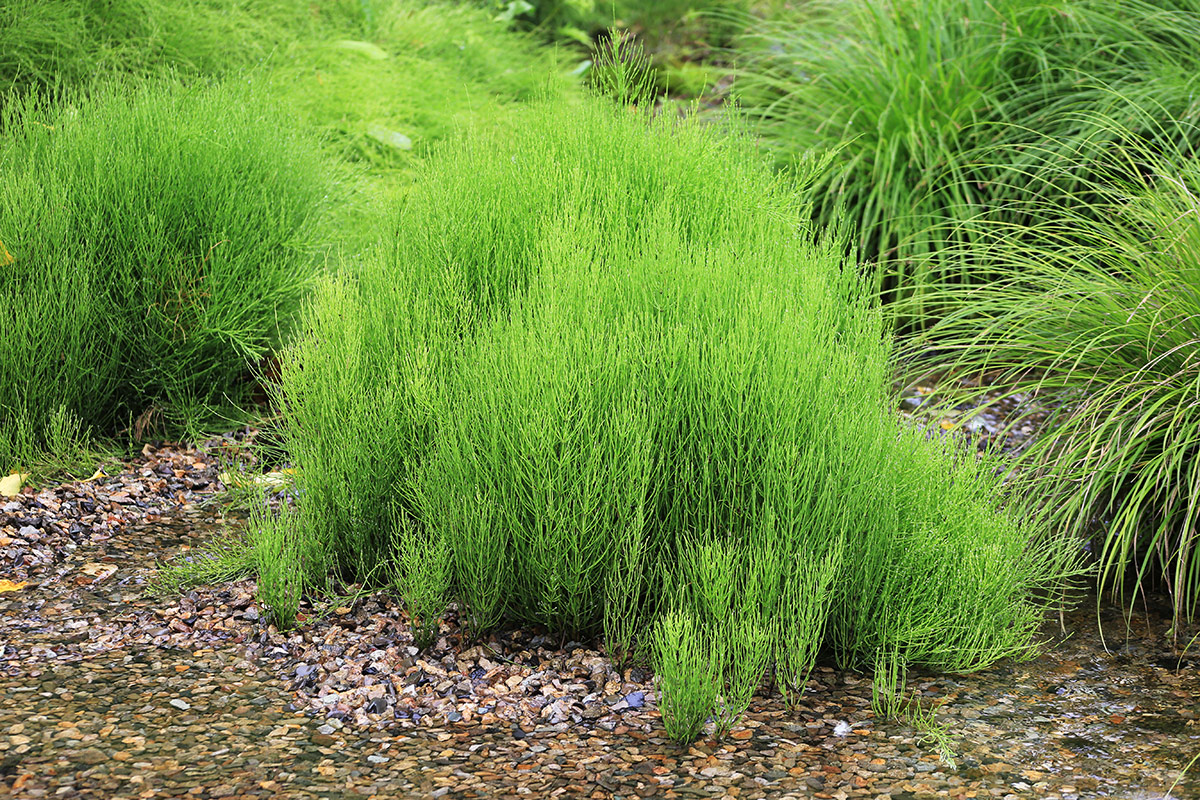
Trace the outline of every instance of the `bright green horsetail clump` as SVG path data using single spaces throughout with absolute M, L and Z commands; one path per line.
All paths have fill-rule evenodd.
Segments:
M 475 132 L 433 157 L 398 218 L 393 242 L 369 259 L 354 278 L 328 281 L 306 312 L 304 336 L 285 354 L 279 398 L 289 449 L 299 468 L 301 526 L 343 574 L 361 580 L 395 573 L 427 624 L 429 600 L 448 590 L 475 632 L 514 622 L 534 623 L 571 635 L 602 633 L 613 654 L 651 653 L 661 674 L 667 727 L 679 739 L 694 736 L 712 714 L 720 732 L 734 723 L 770 666 L 790 698 L 799 696 L 818 651 L 827 644 L 845 666 L 872 665 L 881 658 L 951 670 L 975 669 L 1005 656 L 1026 654 L 1042 608 L 1036 591 L 1065 573 L 1072 559 L 1050 545 L 1033 548 L 986 463 L 904 427 L 888 412 L 889 349 L 860 277 L 835 238 L 813 236 L 802 199 L 806 176 L 780 178 L 744 134 L 595 100 L 567 107 L 527 106 L 506 129 Z M 434 587 L 412 549 L 422 545 L 445 584 Z
M 181 89 L 161 86 L 130 92 L 111 87 L 57 97 L 55 103 L 30 95 L 4 106 L 0 125 L 0 385 L 0 470 L 19 466 L 48 441 L 53 415 L 67 413 L 100 435 L 112 434 L 152 408 L 179 422 L 201 418 L 210 407 L 224 407 L 247 391 L 249 371 L 280 341 L 280 330 L 313 280 L 318 266 L 310 238 L 334 184 L 318 147 L 296 132 L 251 89 L 231 87 Z

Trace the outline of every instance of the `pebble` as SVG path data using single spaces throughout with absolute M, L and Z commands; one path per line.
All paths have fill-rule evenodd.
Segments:
M 108 755 L 98 748 L 90 747 L 80 751 L 74 755 L 74 759 L 83 764 L 92 766 L 100 764 L 108 760 Z

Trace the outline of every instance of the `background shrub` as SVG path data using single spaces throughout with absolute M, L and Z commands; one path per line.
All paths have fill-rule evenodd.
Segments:
M 286 39 L 286 17 L 298 15 L 287 4 L 272 0 L 228 0 L 218 3 L 201 0 L 109 0 L 103 3 L 92 0 L 13 0 L 0 7 L 0 90 L 23 92 L 32 88 L 69 88 L 115 77 L 154 78 L 168 73 L 220 75 L 252 65 L 266 56 L 274 46 Z
M 99 434 L 110 434 L 154 407 L 178 423 L 197 419 L 243 394 L 250 369 L 280 341 L 281 329 L 317 272 L 318 219 L 335 185 L 318 149 L 250 89 L 229 87 L 183 88 L 160 86 L 126 92 L 116 85 L 88 96 L 28 97 L 4 108 L 0 154 L 0 227 L 7 256 L 0 259 L 0 428 L 10 440 L 19 423 L 39 439 L 52 411 L 62 405 Z
M 1097 176 L 1084 161 L 1073 161 L 1070 171 L 1060 167 L 1081 145 L 1118 132 L 1094 123 L 1095 115 L 1125 120 L 1124 130 L 1148 137 L 1160 118 L 1193 119 L 1200 9 L 1191 0 L 1099 2 L 1088 0 L 894 0 L 832 0 L 800 6 L 793 21 L 770 21 L 746 41 L 747 65 L 739 84 L 745 104 L 761 119 L 763 131 L 785 158 L 812 149 L 837 148 L 837 160 L 818 186 L 816 217 L 823 222 L 849 217 L 859 258 L 881 262 L 880 287 L 886 300 L 907 299 L 905 318 L 937 318 L 936 287 L 948 282 L 984 284 L 992 277 L 972 254 L 985 222 L 1029 228 L 1048 205 L 1028 202 L 1030 185 L 1049 203 L 1065 203 Z
M 736 37 L 746 29 L 753 13 L 762 14 L 781 4 L 773 0 L 754 2 L 747 0 L 558 0 L 482 0 L 485 6 L 494 10 L 497 18 L 565 45 L 601 46 L 616 35 L 632 35 L 643 45 L 654 66 L 653 78 L 661 86 L 676 94 L 695 96 L 710 89 L 728 74 L 729 49 Z M 587 70 L 591 61 L 582 61 L 578 69 Z

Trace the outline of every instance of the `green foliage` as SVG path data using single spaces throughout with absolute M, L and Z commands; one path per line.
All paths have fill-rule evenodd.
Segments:
M 347 575 L 365 576 L 385 565 L 390 558 L 393 526 L 400 523 L 396 514 L 414 515 L 413 484 L 417 458 L 430 447 L 440 366 L 449 356 L 432 307 L 437 298 L 416 295 L 401 273 L 391 279 L 379 268 L 364 272 L 357 283 L 341 276 L 324 281 L 308 306 L 300 336 L 284 353 L 277 402 L 282 411 L 284 445 L 299 469 L 297 484 L 305 499 L 300 505 L 305 530 L 325 546 L 335 567 Z M 386 319 L 375 313 L 375 306 L 392 307 Z M 380 283 L 373 287 L 380 295 L 366 289 L 373 277 Z M 458 510 L 465 515 L 474 509 L 467 507 Z
M 902 720 L 921 732 L 923 742 L 932 743 L 937 749 L 944 763 L 951 769 L 957 768 L 951 739 L 948 732 L 949 723 L 937 723 L 936 718 L 937 705 L 927 708 L 922 708 L 917 692 L 907 697 L 905 692 L 906 666 L 896 648 L 886 646 L 877 651 L 874 670 L 872 702 L 872 711 L 876 717 Z
M 840 539 L 819 561 L 799 554 L 786 566 L 786 573 L 781 575 L 780 594 L 773 605 L 774 613 L 769 617 L 776 648 L 774 659 L 776 678 L 788 706 L 796 706 L 802 696 L 816 659 L 819 645 L 822 640 L 837 577 L 841 570 L 845 541 Z
M 393 552 L 394 556 L 392 586 L 404 600 L 413 626 L 415 644 L 420 649 L 427 649 L 436 642 L 441 618 L 447 604 L 452 573 L 451 549 L 445 539 L 430 541 L 429 537 L 411 524 L 401 523 L 394 528 Z
M 46 428 L 56 414 L 68 414 L 103 435 L 153 407 L 162 408 L 177 422 L 198 418 L 243 392 L 248 371 L 279 341 L 280 331 L 318 270 L 311 239 L 320 233 L 315 223 L 332 188 L 330 171 L 308 139 L 294 132 L 253 89 L 226 87 L 180 89 L 159 86 L 123 93 L 115 86 L 88 96 L 64 95 L 55 104 L 34 95 L 4 107 L 0 151 L 0 229 L 8 256 L 0 264 L 0 439 L 28 425 L 39 445 L 71 437 L 65 426 Z M 0 442 L 0 454 L 13 447 Z
M 0 431 L 0 469 L 30 473 L 34 483 L 59 480 L 72 474 L 76 479 L 91 474 L 97 467 L 120 460 L 115 448 L 97 445 L 93 440 L 90 429 L 65 405 L 60 405 L 48 411 L 41 429 L 35 428 L 28 418 L 20 416 L 11 418 L 7 429 Z
M 252 562 L 257 578 L 257 601 L 268 613 L 272 622 L 280 629 L 290 628 L 295 622 L 302 598 L 323 585 L 327 569 L 327 560 L 318 542 L 304 534 L 299 522 L 299 514 L 294 507 L 286 505 L 274 512 L 264 500 L 251 506 L 247 527 Z
M 367 3 L 339 0 L 304 9 L 278 0 L 124 0 L 104 5 L 67 0 L 62 3 L 15 3 L 0 8 L 0 75 L 15 91 L 3 99 L 5 139 L 0 154 L 0 333 L 6 345 L 0 359 L 0 466 L 63 461 L 47 455 L 45 429 L 50 412 L 61 405 L 101 438 L 127 427 L 135 438 L 184 430 L 194 436 L 200 421 L 238 413 L 259 359 L 278 345 L 318 269 L 315 244 L 355 257 L 387 227 L 380 223 L 408 187 L 412 165 L 436 140 L 465 125 L 489 126 L 511 103 L 535 96 L 564 97 L 567 84 L 548 54 L 476 9 L 403 0 Z M 197 86 L 173 89 L 152 79 L 165 74 Z M 205 76 L 236 74 L 238 81 L 210 87 Z M 309 141 L 315 131 L 326 145 L 324 154 Z
M 1200 8 L 1191 0 L 1164 2 L 1077 0 L 828 0 L 802 4 L 793 21 L 766 23 L 747 46 L 747 67 L 738 87 L 744 102 L 761 119 L 763 131 L 786 156 L 839 147 L 836 163 L 818 185 L 816 218 L 827 223 L 847 216 L 853 225 L 858 257 L 882 263 L 880 288 L 886 299 L 907 299 L 906 318 L 938 315 L 937 288 L 946 283 L 984 284 L 992 276 L 974 259 L 972 246 L 984 236 L 980 222 L 1026 226 L 1030 221 L 1027 189 L 1032 182 L 1046 201 L 1060 200 L 1082 189 L 1095 175 L 1084 161 L 1074 162 L 1072 171 L 1060 170 L 1060 158 L 1112 131 L 1092 123 L 1097 112 L 1128 120 L 1131 129 L 1148 132 L 1156 119 L 1191 115 L 1200 58 L 1193 44 L 1200 33 Z
M 197 586 L 216 585 L 247 577 L 255 571 L 254 550 L 249 540 L 240 535 L 230 534 L 212 540 L 204 547 L 168 561 L 159 562 L 147 583 L 147 593 L 162 597 L 177 596 Z
M 270 0 L 228 0 L 219 4 L 202 0 L 110 0 L 104 3 L 87 0 L 13 0 L 0 7 L 0 89 L 24 91 L 33 88 L 61 88 L 83 85 L 116 76 L 150 78 L 170 73 L 222 75 L 253 64 L 268 55 L 272 46 L 284 40 L 286 28 L 281 19 L 286 4 Z
M 692 608 L 703 619 L 722 677 L 715 716 L 715 734 L 719 737 L 730 731 L 748 707 L 772 656 L 771 625 L 772 602 L 779 591 L 780 571 L 763 549 L 757 552 L 741 543 L 726 541 L 702 545 L 692 544 L 684 548 L 679 561 L 679 585 L 690 590 L 691 602 L 683 602 L 682 606 Z M 768 556 L 766 561 L 755 557 Z
M 946 289 L 943 300 L 956 310 L 928 333 L 937 354 L 921 354 L 925 341 L 912 345 L 921 369 L 935 363 L 972 375 L 988 373 L 992 384 L 1016 391 L 1040 393 L 1057 409 L 1020 463 L 1052 529 L 1076 539 L 1095 538 L 1102 585 L 1121 597 L 1159 579 L 1172 593 L 1176 618 L 1194 615 L 1200 598 L 1200 559 L 1194 535 L 1200 479 L 1196 455 L 1200 440 L 1196 400 L 1200 387 L 1200 370 L 1195 357 L 1200 315 L 1200 173 L 1186 152 L 1163 150 L 1165 136 L 1101 154 L 1089 146 L 1075 157 L 1102 176 L 1068 203 L 1044 209 L 1046 220 L 1033 233 L 1044 245 L 1030 248 L 1028 234 L 997 226 L 979 256 L 999 278 L 987 287 Z M 1072 159 L 1062 169 L 1076 169 Z
M 572 40 L 591 47 L 590 37 L 613 27 L 630 29 L 651 47 L 687 28 L 692 38 L 703 39 L 705 33 L 712 38 L 711 45 L 720 46 L 726 43 L 732 21 L 750 12 L 752 4 L 746 0 L 723 2 L 714 0 L 603 0 L 490 0 L 498 19 L 548 31 L 565 40 Z
M 504 115 L 508 105 L 537 96 L 567 96 L 568 80 L 557 71 L 552 51 L 535 48 L 531 39 L 509 30 L 477 9 L 449 4 L 429 4 L 412 0 L 388 0 L 361 6 L 356 2 L 322 7 L 303 35 L 282 45 L 261 71 L 261 80 L 296 113 L 300 124 L 321 130 L 333 157 L 358 167 L 359 189 L 339 214 L 340 238 L 349 253 L 356 253 L 387 227 L 392 209 L 407 190 L 416 164 L 434 143 L 452 133 L 473 126 L 485 127 Z
M 487 0 L 487 4 L 496 12 L 496 19 L 536 33 L 562 44 L 590 48 L 604 43 L 609 36 L 624 32 L 633 35 L 646 49 L 658 71 L 650 76 L 658 84 L 665 84 L 672 90 L 698 94 L 729 71 L 718 66 L 726 55 L 726 50 L 746 28 L 756 7 L 775 3 L 754 3 L 747 0 L 600 0 Z
M 408 540 L 418 530 L 448 548 L 452 591 L 467 624 L 479 632 L 506 621 L 534 622 L 568 634 L 610 633 L 617 654 L 648 645 L 656 653 L 678 734 L 691 736 L 710 714 L 719 734 L 737 722 L 768 666 L 780 665 L 794 697 L 825 642 L 849 665 L 872 665 L 881 647 L 894 647 L 901 662 L 968 670 L 1026 651 L 1043 605 L 1032 592 L 1072 571 L 1072 554 L 1063 548 L 1033 547 L 1005 501 L 993 465 L 904 429 L 888 410 L 889 350 L 860 275 L 841 258 L 842 242 L 807 231 L 806 174 L 778 176 L 736 124 L 723 129 L 596 100 L 572 105 L 530 104 L 502 124 L 451 142 L 424 166 L 398 217 L 394 240 L 371 253 L 354 278 L 325 281 L 305 314 L 304 334 L 284 356 L 278 402 L 298 473 L 301 523 L 348 578 L 362 580 L 396 558 L 391 531 Z
M 721 667 L 712 652 L 712 643 L 703 627 L 685 612 L 673 611 L 663 615 L 657 624 L 653 641 L 662 719 L 669 736 L 681 742 L 690 742 L 698 737 L 716 702 L 720 688 Z

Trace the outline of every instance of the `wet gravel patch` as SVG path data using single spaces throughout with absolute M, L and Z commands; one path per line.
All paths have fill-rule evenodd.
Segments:
M 981 450 L 990 450 L 1016 457 L 1028 447 L 1055 407 L 1053 399 L 1035 397 L 1029 393 L 1010 393 L 1002 387 L 987 385 L 982 386 L 976 381 L 933 375 L 907 383 L 898 382 L 893 387 L 900 416 L 932 433 L 965 436 Z M 951 406 L 945 402 L 946 388 L 971 396 L 970 401 Z
M 335 605 L 286 635 L 271 628 L 255 606 L 251 581 L 201 589 L 170 601 L 145 597 L 141 588 L 154 561 L 198 546 L 214 533 L 221 519 L 197 505 L 182 504 L 178 512 L 64 551 L 53 572 L 20 591 L 0 594 L 0 794 L 18 797 L 561 797 L 774 798 L 1161 797 L 1200 745 L 1200 660 L 1171 651 L 1167 617 L 1139 610 L 1127 639 L 1120 611 L 1107 606 L 1100 612 L 1110 652 L 1101 647 L 1095 608 L 1086 603 L 1064 618 L 1071 636 L 1063 642 L 1057 619 L 1048 620 L 1043 640 L 1054 645 L 1032 662 L 1004 663 L 975 675 L 913 675 L 908 686 L 950 726 L 957 766 L 946 765 L 918 731 L 900 722 L 876 719 L 870 709 L 871 683 L 862 676 L 818 667 L 800 709 L 787 711 L 777 696 L 761 696 L 730 738 L 680 747 L 664 736 L 651 677 L 637 666 L 618 670 L 587 643 L 562 643 L 533 631 L 514 632 L 472 645 L 458 641 L 452 619 L 432 653 L 413 653 L 405 612 L 386 596 Z M 1200 797 L 1200 770 L 1193 769 L 1171 796 Z M 88 563 L 114 567 L 94 575 L 83 570 Z
M 14 582 L 35 581 L 53 576 L 57 565 L 80 549 L 99 546 L 119 531 L 209 501 L 222 487 L 218 479 L 218 452 L 232 447 L 243 453 L 245 440 L 254 433 L 247 430 L 211 440 L 202 446 L 144 445 L 138 456 L 110 474 L 98 470 L 88 479 L 40 488 L 26 486 L 15 496 L 0 496 L 0 577 Z M 86 571 L 75 576 L 85 582 L 89 576 Z M 96 566 L 91 568 L 99 573 L 108 569 Z

